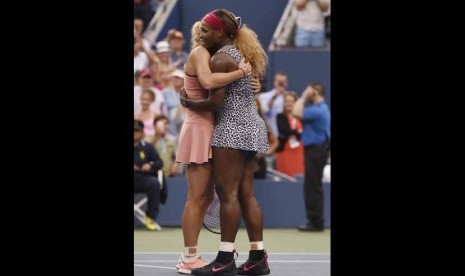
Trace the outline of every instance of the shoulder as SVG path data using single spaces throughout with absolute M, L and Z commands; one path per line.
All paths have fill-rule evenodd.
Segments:
M 156 150 L 154 145 L 151 143 L 146 143 L 146 149 L 152 153 L 158 155 L 158 154 L 157 150 Z
M 142 140 L 140 143 L 141 147 L 142 145 L 142 148 L 149 150 L 155 149 L 154 148 L 154 146 L 150 143 L 146 142 L 148 141 Z
M 310 114 L 312 114 L 312 116 L 320 116 L 326 113 L 324 106 L 321 104 L 316 104 L 318 105 L 313 104 L 309 104 L 304 107 L 304 115 L 305 113 Z
M 217 70 L 225 71 L 232 67 L 233 66 L 237 66 L 237 64 L 235 60 L 228 54 L 223 52 L 219 52 L 221 53 L 217 53 L 212 57 L 211 61 L 211 65 L 210 63 L 212 69 L 214 68 Z
M 210 56 L 209 52 L 202 46 L 199 46 L 195 48 L 190 52 L 190 55 L 194 57 L 203 55 L 207 55 Z
M 303 109 L 304 113 L 304 114 L 309 112 L 313 112 L 312 113 L 316 111 L 316 109 L 314 105 L 308 104 L 306 105 L 305 105 Z

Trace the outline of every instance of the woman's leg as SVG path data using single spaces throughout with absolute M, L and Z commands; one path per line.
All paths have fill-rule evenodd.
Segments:
M 239 188 L 239 200 L 243 218 L 246 226 L 249 239 L 250 242 L 263 241 L 263 220 L 261 211 L 257 201 L 254 194 L 253 184 L 254 176 L 254 162 L 256 153 L 250 151 L 245 161 L 245 166 Z
M 245 158 L 248 152 L 227 148 L 221 148 L 213 147 L 213 173 L 216 186 L 216 190 L 221 204 L 220 209 L 221 241 L 224 242 L 234 243 L 237 232 L 240 225 L 241 213 L 238 197 L 238 191 L 243 171 Z
M 237 275 L 266 275 L 270 274 L 270 269 L 267 260 L 267 255 L 264 249 L 263 238 L 263 219 L 261 211 L 257 201 L 254 195 L 253 182 L 254 161 L 256 152 L 249 152 L 245 161 L 245 166 L 244 171 L 239 188 L 239 200 L 249 239 L 251 245 L 248 260 L 237 269 Z
M 187 165 L 187 178 L 188 192 L 182 218 L 182 222 L 184 241 L 184 247 L 193 247 L 197 246 L 198 239 L 204 216 L 209 205 L 213 198 L 213 184 L 211 180 L 212 168 L 211 162 L 201 164 L 191 164 Z

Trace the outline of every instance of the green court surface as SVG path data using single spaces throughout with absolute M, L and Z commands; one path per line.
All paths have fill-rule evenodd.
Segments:
M 264 245 L 268 252 L 293 253 L 330 253 L 330 236 L 331 230 L 327 229 L 323 232 L 318 233 L 310 232 L 301 232 L 296 229 L 264 229 Z M 181 252 L 183 248 L 182 228 L 164 228 L 160 231 L 149 231 L 142 228 L 134 230 L 134 252 Z M 219 247 L 220 235 L 214 234 L 202 228 L 199 239 L 198 248 L 201 252 L 217 252 Z M 245 229 L 239 229 L 236 240 L 236 247 L 239 252 L 248 252 L 250 247 Z

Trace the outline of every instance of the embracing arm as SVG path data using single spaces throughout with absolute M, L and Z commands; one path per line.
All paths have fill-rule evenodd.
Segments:
M 210 90 L 208 98 L 204 99 L 194 100 L 183 97 L 181 99 L 181 103 L 183 106 L 193 110 L 200 111 L 207 111 L 205 110 L 216 112 L 220 108 L 223 103 L 224 96 L 226 88 L 224 85 L 223 87 L 216 89 Z M 219 53 L 214 56 L 211 61 L 210 65 L 212 72 L 216 73 L 221 72 L 230 72 L 234 71 L 237 67 L 237 63 L 228 55 L 224 53 Z
M 203 47 L 198 47 L 193 50 L 192 55 L 193 61 L 195 68 L 196 74 L 201 84 L 204 89 L 208 90 L 225 86 L 232 82 L 242 78 L 250 74 L 251 72 L 251 68 L 250 64 L 241 63 L 238 69 L 232 71 L 227 73 L 221 72 L 216 72 L 212 73 L 213 70 L 211 69 L 209 64 L 210 56 L 209 52 Z

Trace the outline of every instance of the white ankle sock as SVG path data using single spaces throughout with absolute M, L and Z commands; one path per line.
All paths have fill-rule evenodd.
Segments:
M 199 255 L 197 251 L 197 246 L 193 247 L 185 247 L 184 250 L 182 257 L 182 260 L 187 263 L 192 261 L 199 257 Z
M 220 247 L 219 251 L 229 252 L 233 252 L 234 248 L 235 248 L 234 243 L 228 242 L 220 242 Z
M 264 248 L 263 241 L 256 241 L 254 242 L 250 242 L 251 248 L 251 250 L 263 250 Z

